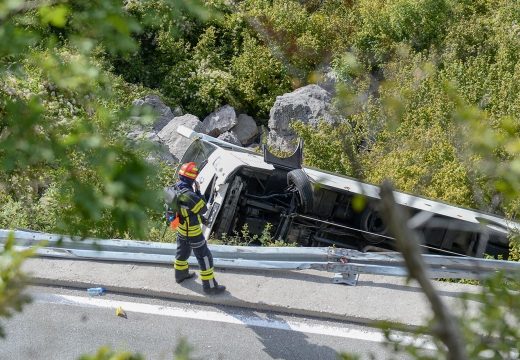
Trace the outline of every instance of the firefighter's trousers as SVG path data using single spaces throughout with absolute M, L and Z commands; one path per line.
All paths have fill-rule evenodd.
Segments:
M 189 273 L 188 259 L 192 250 L 200 266 L 200 276 L 204 288 L 212 288 L 218 285 L 214 277 L 213 258 L 206 241 L 203 235 L 199 235 L 194 237 L 187 237 L 177 233 L 177 249 L 175 262 L 174 264 L 176 279 L 181 279 Z

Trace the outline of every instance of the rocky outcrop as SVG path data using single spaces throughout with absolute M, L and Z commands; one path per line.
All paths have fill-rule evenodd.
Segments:
M 255 121 L 252 117 L 245 114 L 240 114 L 237 119 L 237 124 L 230 130 L 235 134 L 239 141 L 243 145 L 249 145 L 254 141 L 258 134 L 258 129 L 257 125 Z
M 166 126 L 173 117 L 182 115 L 182 111 L 178 108 L 173 111 L 161 100 L 159 96 L 155 95 L 147 95 L 143 98 L 134 100 L 132 104 L 138 107 L 150 107 L 157 117 L 152 126 L 152 127 L 155 132 L 159 131 L 165 126 Z
M 180 161 L 187 148 L 191 143 L 191 140 L 185 138 L 177 133 L 177 128 L 182 125 L 201 133 L 202 125 L 198 117 L 187 113 L 186 115 L 175 117 L 157 134 L 160 141 L 168 147 L 170 153 L 173 155 L 177 162 Z
M 177 164 L 178 160 L 170 151 L 169 147 L 162 141 L 158 134 L 174 117 L 182 115 L 182 111 L 178 108 L 172 111 L 157 95 L 146 95 L 145 97 L 134 100 L 132 104 L 136 107 L 149 107 L 156 114 L 156 118 L 152 125 L 143 124 L 138 117 L 133 117 L 129 119 L 136 122 L 131 126 L 131 130 L 127 132 L 126 136 L 134 145 L 146 151 L 147 155 L 147 160 L 151 162 L 165 162 L 171 165 Z
M 270 112 L 270 116 L 268 124 L 270 130 L 268 137 L 268 144 L 281 150 L 292 151 L 295 147 L 296 137 L 290 126 L 290 121 L 300 121 L 306 124 L 315 125 L 321 120 L 329 122 L 334 122 L 334 118 L 331 114 L 331 94 L 317 85 L 309 85 L 291 92 L 277 97 L 273 107 Z
M 169 150 L 160 140 L 156 132 L 146 130 L 140 125 L 136 125 L 127 135 L 127 137 L 134 146 L 139 147 L 145 150 L 147 154 L 146 160 L 154 163 L 159 162 L 165 162 L 168 164 L 173 165 L 176 163 L 176 159 L 172 155 Z
M 225 141 L 234 145 L 242 146 L 243 145 L 238 138 L 236 134 L 232 131 L 228 131 L 218 136 L 218 139 Z
M 178 127 L 182 125 L 199 132 L 204 133 L 235 145 L 241 146 L 251 144 L 259 132 L 254 119 L 243 113 L 237 118 L 234 108 L 227 105 L 208 115 L 202 123 L 198 117 L 190 114 L 180 115 L 180 110 L 173 111 L 162 102 L 158 96 L 148 95 L 142 99 L 138 99 L 133 102 L 134 106 L 149 106 L 158 116 L 153 125 L 144 125 L 139 122 L 139 118 L 134 118 L 138 121 L 133 125 L 132 130 L 127 133 L 127 138 L 138 146 L 143 147 L 147 150 L 151 161 L 162 161 L 171 164 L 179 163 L 187 148 L 191 144 L 191 140 L 185 138 L 177 133 Z M 174 116 L 176 112 L 180 116 Z
M 171 163 L 180 161 L 191 141 L 183 137 L 177 133 L 177 128 L 182 125 L 192 129 L 238 146 L 258 147 L 255 143 L 258 139 L 260 130 L 254 119 L 246 114 L 241 114 L 237 117 L 235 109 L 229 105 L 225 105 L 207 116 L 201 122 L 198 117 L 190 114 L 181 115 L 179 110 L 173 111 L 162 102 L 157 95 L 148 95 L 141 99 L 134 100 L 134 106 L 149 106 L 158 114 L 158 118 L 151 127 L 138 126 L 126 135 L 135 142 L 137 139 L 146 140 L 154 145 L 157 150 L 153 152 L 153 158 Z M 315 125 L 320 121 L 334 122 L 331 104 L 332 98 L 331 93 L 317 85 L 309 85 L 277 97 L 271 110 L 268 124 L 269 130 L 267 138 L 269 145 L 281 150 L 290 152 L 295 149 L 297 138 L 290 126 L 291 121 L 299 121 L 306 124 Z
M 205 118 L 202 124 L 201 131 L 206 134 L 239 146 L 248 145 L 252 143 L 258 134 L 258 129 L 255 120 L 246 114 L 240 114 L 237 118 L 235 109 L 229 105 L 225 105 L 215 112 L 212 113 Z
M 225 105 L 216 111 L 207 116 L 203 121 L 201 131 L 204 133 L 214 137 L 217 137 L 233 128 L 237 123 L 237 119 L 236 114 L 234 108 L 228 105 Z
M 152 163 L 156 163 L 161 162 L 166 163 L 172 166 L 178 162 L 176 158 L 171 154 L 169 148 L 164 144 L 161 141 L 157 134 L 154 134 L 145 145 L 148 155 L 146 159 Z

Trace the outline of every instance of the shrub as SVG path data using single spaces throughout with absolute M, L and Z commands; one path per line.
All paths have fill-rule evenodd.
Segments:
M 251 36 L 246 36 L 241 53 L 232 59 L 231 66 L 233 76 L 234 88 L 240 101 L 240 106 L 245 112 L 255 114 L 261 119 L 267 119 L 270 110 L 277 95 L 290 91 L 290 80 L 281 62 L 274 58 L 267 47 L 261 44 Z M 266 125 L 263 121 L 259 123 Z
M 357 45 L 363 52 L 366 59 L 371 59 L 374 65 L 378 66 L 382 65 L 391 58 L 398 44 L 403 43 L 409 45 L 418 52 L 438 46 L 442 40 L 453 19 L 451 4 L 448 0 L 407 0 L 391 1 L 380 0 L 376 1 L 361 1 L 358 9 L 361 20 L 361 27 L 355 35 Z

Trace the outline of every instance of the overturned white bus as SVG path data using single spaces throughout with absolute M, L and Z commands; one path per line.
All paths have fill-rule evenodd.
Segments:
M 193 161 L 198 165 L 200 173 L 197 179 L 208 204 L 208 211 L 205 215 L 205 236 L 239 233 L 246 223 L 251 235 L 260 235 L 268 222 L 272 224 L 275 238 L 305 246 L 335 246 L 367 251 L 382 251 L 395 248 L 394 240 L 378 211 L 379 187 L 347 177 L 302 166 L 302 146 L 301 142 L 293 155 L 284 159 L 274 156 L 265 147 L 263 157 L 251 150 L 239 147 L 181 126 L 177 132 L 193 141 L 183 156 L 181 163 Z M 431 253 L 455 254 L 480 257 L 486 254 L 507 256 L 509 243 L 508 236 L 511 231 L 520 229 L 520 224 L 489 214 L 459 207 L 396 191 L 394 195 L 397 204 L 407 207 L 411 215 L 424 211 L 428 218 L 418 230 L 424 235 L 424 246 Z M 364 195 L 366 206 L 359 213 L 352 207 L 354 196 Z

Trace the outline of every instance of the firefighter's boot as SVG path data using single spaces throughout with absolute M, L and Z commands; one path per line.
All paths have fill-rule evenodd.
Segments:
M 226 289 L 226 287 L 222 285 L 217 284 L 215 280 L 214 282 L 215 284 L 213 287 L 203 285 L 203 292 L 209 295 L 217 295 L 223 293 Z
M 183 281 L 194 277 L 195 275 L 195 273 L 194 272 L 190 272 L 187 270 L 185 271 L 176 271 L 175 278 L 177 283 L 179 283 L 183 282 Z
M 175 278 L 177 283 L 180 283 L 195 276 L 195 272 L 190 272 L 188 266 L 188 261 L 185 261 L 176 259 L 174 264 L 175 272 Z
M 210 269 L 200 271 L 200 276 L 202 281 L 203 289 L 204 293 L 211 295 L 215 295 L 223 293 L 226 289 L 226 287 L 218 284 L 214 277 L 213 267 L 209 268 Z

